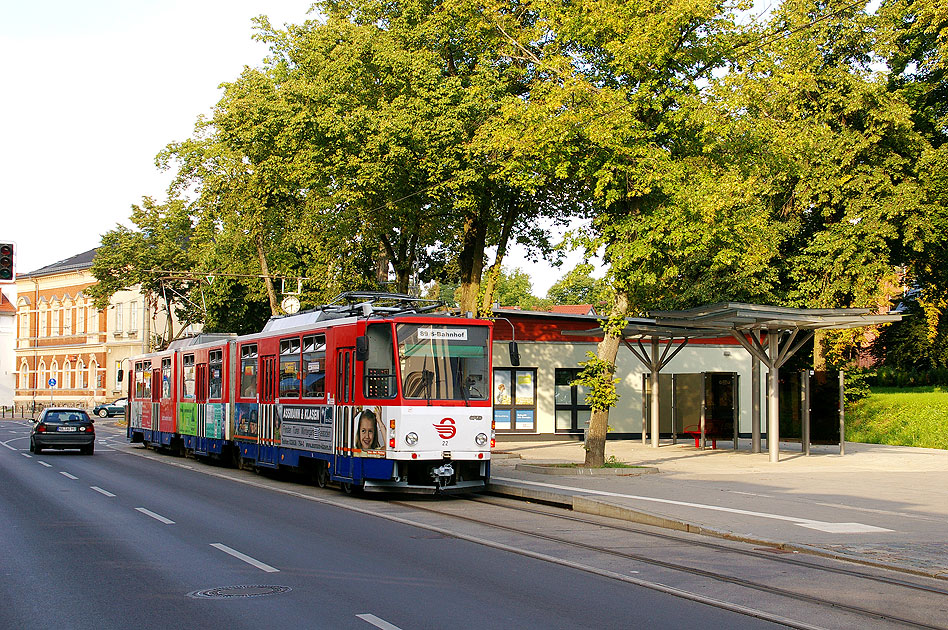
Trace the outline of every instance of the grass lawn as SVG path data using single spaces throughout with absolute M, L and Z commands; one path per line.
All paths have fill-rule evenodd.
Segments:
M 940 386 L 906 388 L 873 388 L 869 396 L 848 407 L 846 413 L 846 441 L 948 449 L 948 387 Z

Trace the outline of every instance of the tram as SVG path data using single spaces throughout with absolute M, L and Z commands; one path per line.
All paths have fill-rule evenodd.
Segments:
M 220 458 L 242 468 L 292 468 L 308 475 L 321 487 L 333 482 L 346 490 L 446 493 L 472 491 L 486 487 L 490 472 L 490 453 L 495 441 L 491 403 L 492 321 L 433 313 L 442 303 L 398 294 L 347 291 L 319 309 L 270 318 L 262 332 L 249 335 L 202 335 L 173 342 L 166 350 L 131 359 L 128 383 L 128 440 L 188 455 Z

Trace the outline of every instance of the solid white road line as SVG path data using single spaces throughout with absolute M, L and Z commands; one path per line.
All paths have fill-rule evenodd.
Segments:
M 514 479 L 495 477 L 495 479 L 522 484 L 566 490 L 578 491 L 579 493 L 630 499 L 641 501 L 661 503 L 729 513 L 790 522 L 801 526 L 828 532 L 843 533 L 882 532 L 892 530 L 856 523 L 832 523 L 797 517 L 752 511 L 726 507 L 635 495 L 596 490 L 580 489 L 573 487 Z
M 91 486 L 90 488 L 99 493 L 104 495 L 108 497 L 115 497 L 116 495 L 109 492 L 99 487 L 95 486 Z
M 134 509 L 135 510 L 159 521 L 165 524 L 174 524 L 174 521 L 170 520 L 165 517 L 146 509 L 147 508 L 139 507 Z
M 19 450 L 17 448 L 9 445 L 5 443 L 2 443 L 3 446 L 11 450 L 15 451 Z
M 60 474 L 70 479 L 74 480 L 78 480 L 78 477 L 74 476 L 69 473 L 64 471 L 60 471 Z
M 221 543 L 212 543 L 211 546 L 249 564 L 269 573 L 279 572 L 279 570 L 231 548 Z
M 371 614 L 360 614 L 355 616 L 382 630 L 401 630 L 400 628 L 390 623 Z

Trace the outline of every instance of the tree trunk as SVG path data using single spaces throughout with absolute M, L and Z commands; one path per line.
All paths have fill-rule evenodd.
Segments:
M 264 279 L 270 306 L 271 315 L 275 316 L 279 314 L 275 292 L 272 280 L 269 273 L 266 257 L 263 245 L 263 238 L 261 234 L 257 234 L 256 241 L 257 251 L 261 269 L 261 273 Z
M 484 200 L 477 215 L 468 217 L 464 225 L 462 250 L 459 260 L 461 283 L 460 309 L 462 313 L 470 312 L 477 313 L 478 297 L 483 268 L 487 226 L 483 217 L 485 213 L 485 206 L 489 206 L 490 200 Z
M 816 330 L 814 333 L 813 360 L 813 369 L 816 371 L 826 371 L 826 364 L 825 343 L 826 335 L 824 331 L 820 330 Z
M 584 465 L 588 467 L 601 467 L 605 461 L 605 447 L 610 409 L 594 410 L 591 415 L 589 428 L 587 432 L 585 445 L 586 455 Z M 621 333 L 613 334 L 607 327 L 602 341 L 598 344 L 597 355 L 599 359 L 614 367 L 619 346 L 621 342 Z M 610 321 L 616 318 L 624 318 L 628 310 L 628 294 L 622 290 L 616 290 Z
M 500 237 L 494 262 L 489 268 L 487 272 L 481 299 L 480 316 L 485 317 L 491 317 L 497 281 L 502 269 L 502 263 L 506 253 L 506 249 L 519 208 L 518 204 L 511 198 L 506 205 Z

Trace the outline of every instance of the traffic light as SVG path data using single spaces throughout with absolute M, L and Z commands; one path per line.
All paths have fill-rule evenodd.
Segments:
M 11 282 L 15 280 L 14 267 L 14 247 L 13 243 L 0 243 L 0 282 Z

